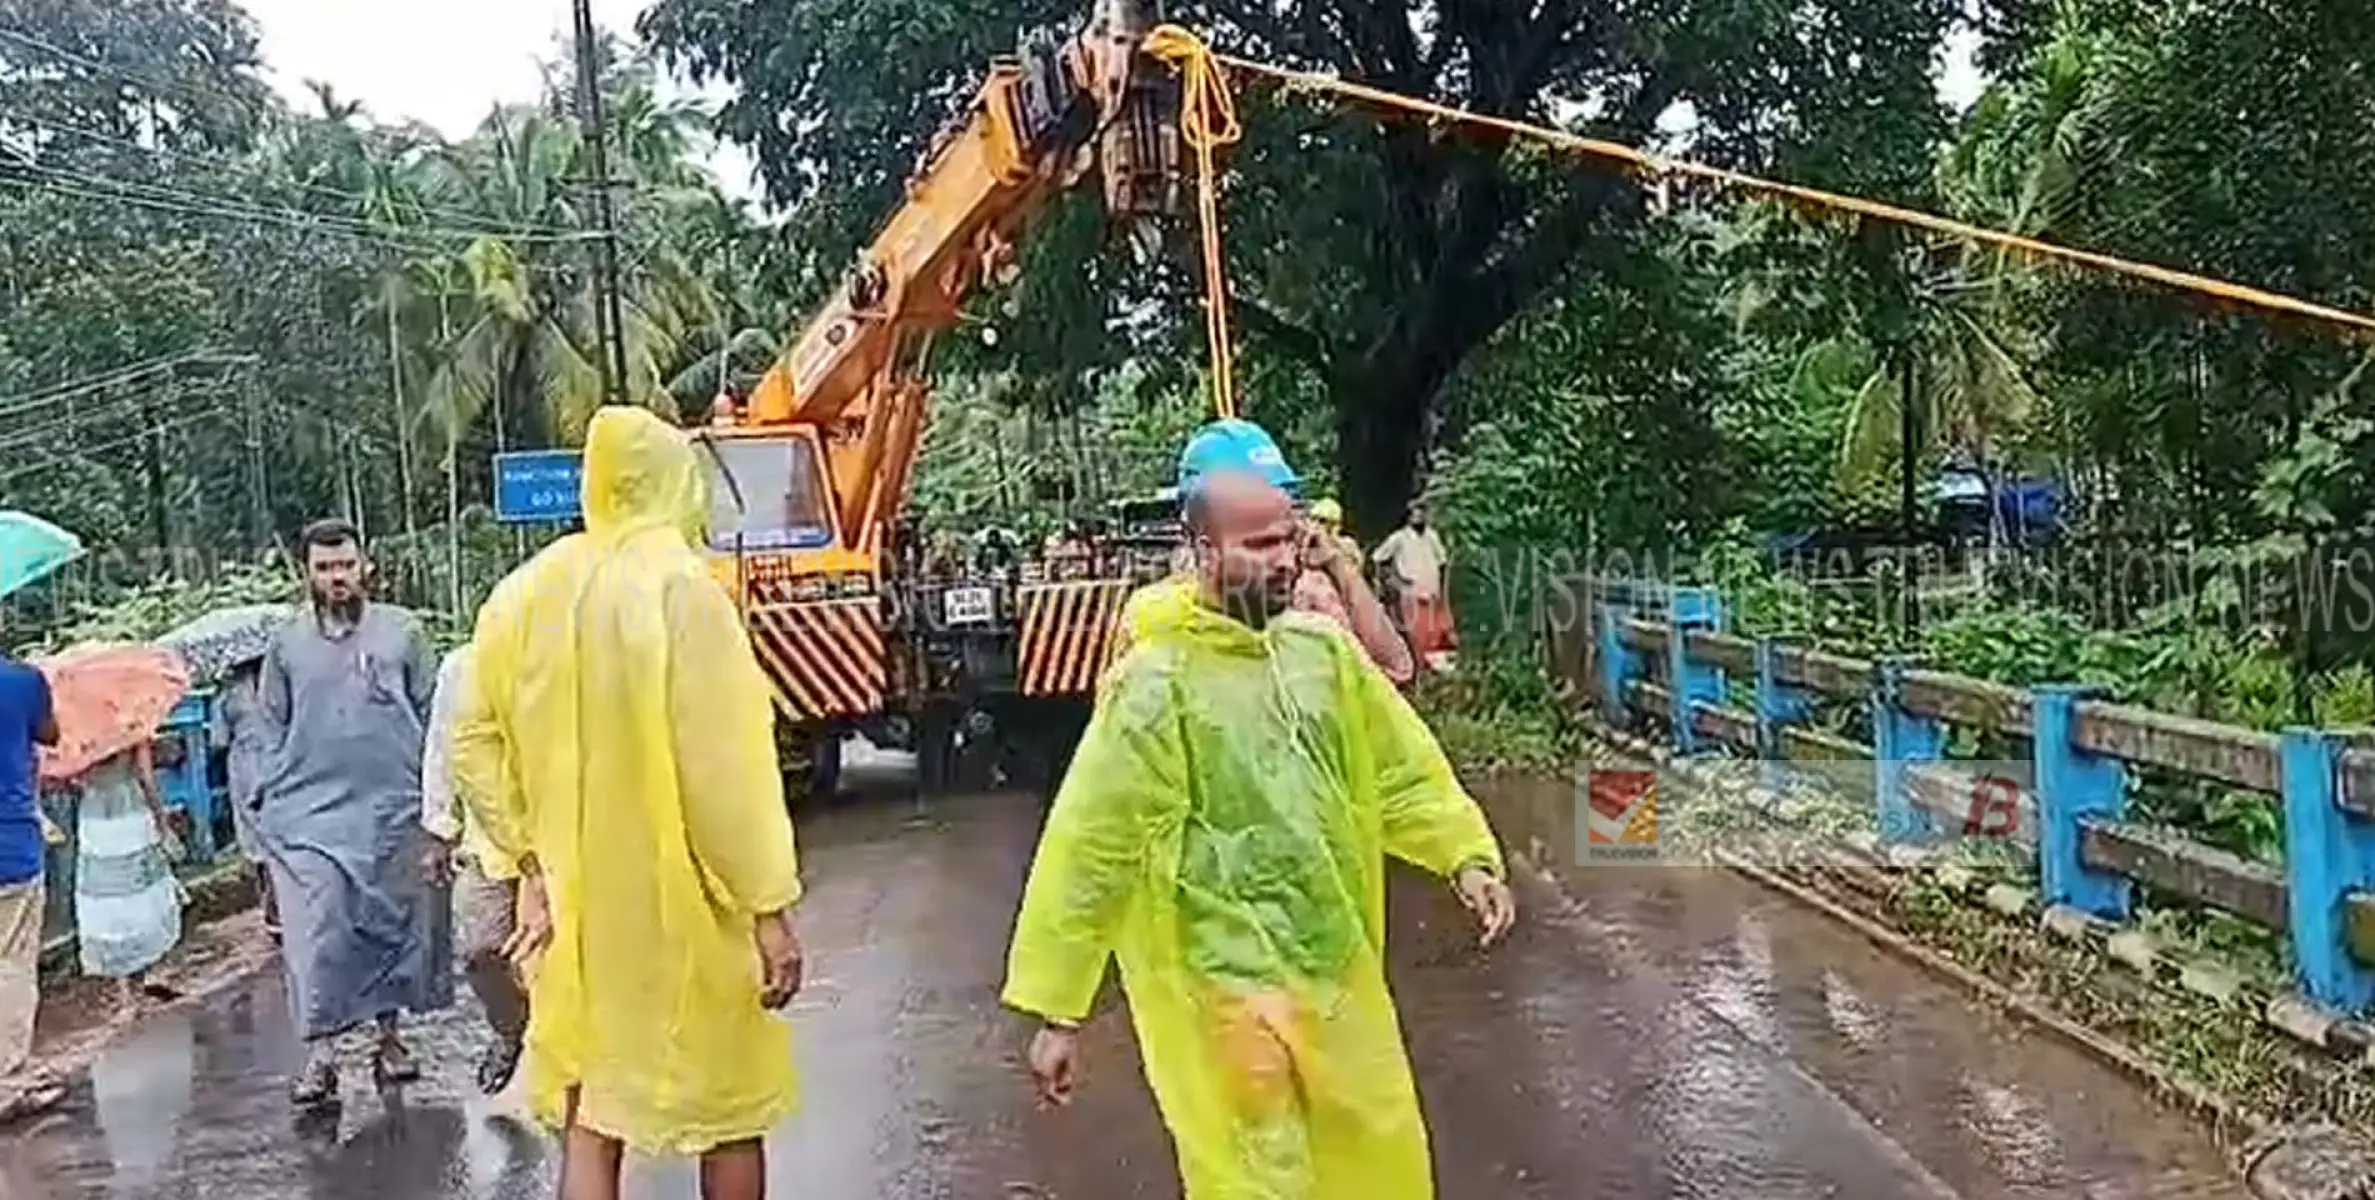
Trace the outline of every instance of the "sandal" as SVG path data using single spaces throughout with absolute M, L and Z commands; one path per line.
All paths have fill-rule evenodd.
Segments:
M 375 1073 L 380 1080 L 388 1082 L 411 1082 L 420 1078 L 421 1070 L 403 1043 L 388 1039 L 379 1045 L 374 1058 Z
M 61 1105 L 69 1093 L 64 1082 L 49 1074 L 37 1074 L 23 1082 L 5 1102 L 0 1102 L 0 1126 L 10 1125 L 47 1114 Z
M 522 1056 L 521 1043 L 498 1039 L 484 1051 L 477 1067 L 476 1082 L 482 1093 L 491 1096 L 501 1093 L 509 1084 L 516 1073 Z
M 338 1070 L 334 1063 L 324 1062 L 305 1066 L 292 1081 L 290 1096 L 292 1104 L 301 1109 L 320 1109 L 336 1104 L 339 1094 Z

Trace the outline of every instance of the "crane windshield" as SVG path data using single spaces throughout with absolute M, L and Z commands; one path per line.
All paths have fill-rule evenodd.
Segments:
M 831 544 L 832 532 L 815 442 L 804 437 L 718 439 L 710 443 L 713 454 L 705 455 L 710 473 L 710 544 L 714 550 L 812 548 Z

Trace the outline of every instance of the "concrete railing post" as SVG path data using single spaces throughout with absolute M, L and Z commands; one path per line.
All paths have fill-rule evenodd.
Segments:
M 1668 668 L 1672 709 L 1670 715 L 1676 749 L 1685 756 L 1700 754 L 1702 740 L 1695 726 L 1694 705 L 1721 706 L 1727 698 L 1726 675 L 1720 666 L 1692 661 L 1688 648 L 1688 635 L 1692 632 L 1716 632 L 1723 626 L 1720 595 L 1712 587 L 1674 588 L 1670 595 L 1667 624 Z
M 2340 801 L 2342 738 L 2330 731 L 2296 728 L 2283 732 L 2279 760 L 2288 883 L 2290 941 L 2298 986 L 2320 1005 L 2358 1015 L 2375 1007 L 2375 971 L 2358 962 L 2349 950 L 2346 902 L 2352 892 L 2375 886 L 2375 826 L 2342 809 Z
M 1761 778 L 1765 786 L 1776 791 L 1783 789 L 1791 778 L 1781 734 L 1785 728 L 1807 721 L 1812 713 L 1812 695 L 1806 690 L 1788 685 L 1782 680 L 1779 670 L 1779 654 L 1785 643 L 1780 638 L 1765 636 L 1758 638 L 1755 649 L 1756 675 L 1756 734 Z
M 2046 907 L 2069 906 L 2111 921 L 2126 921 L 2131 914 L 2134 886 L 2129 879 L 2114 872 L 2093 869 L 2083 860 L 2083 825 L 2089 819 L 2117 823 L 2124 815 L 2128 770 L 2122 761 L 2087 751 L 2078 744 L 2076 719 L 2079 702 L 2097 697 L 2099 689 L 2082 685 L 2047 685 L 2032 689 L 2037 837 L 2042 898 Z
M 1597 656 L 1599 672 L 1599 704 L 1602 720 L 1612 728 L 1626 730 L 1632 727 L 1627 702 L 1628 685 L 1641 673 L 1638 656 L 1623 640 L 1623 623 L 1630 618 L 1633 609 L 1629 603 L 1603 602 L 1597 605 Z
M 1876 665 L 1873 692 L 1870 703 L 1875 755 L 1875 797 L 1880 837 L 1884 842 L 1899 843 L 1926 840 L 1935 828 L 1915 798 L 1908 775 L 1908 766 L 1939 761 L 1944 751 L 1946 729 L 1939 721 L 1907 710 L 1902 704 L 1903 676 L 1908 664 L 1900 660 L 1886 660 Z

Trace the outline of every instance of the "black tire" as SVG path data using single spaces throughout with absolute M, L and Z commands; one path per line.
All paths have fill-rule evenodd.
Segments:
M 779 725 L 777 741 L 778 765 L 787 808 L 795 812 L 804 808 L 810 799 L 813 764 L 806 739 L 783 731 Z
M 812 798 L 829 799 L 838 796 L 841 790 L 844 750 L 844 740 L 837 731 L 827 730 L 813 741 L 809 756 L 809 767 L 806 777 L 806 791 Z
M 777 753 L 787 806 L 795 811 L 815 802 L 831 798 L 838 793 L 842 766 L 842 744 L 838 731 L 794 725 L 779 718 L 777 729 Z
M 1044 803 L 1052 804 L 1071 766 L 1085 732 L 1090 713 L 1087 702 L 1059 701 L 1051 707 L 1046 719 L 1038 790 Z
M 915 748 L 918 790 L 925 794 L 943 794 L 953 789 L 957 776 L 956 747 L 957 713 L 943 705 L 932 705 L 919 714 L 915 724 Z

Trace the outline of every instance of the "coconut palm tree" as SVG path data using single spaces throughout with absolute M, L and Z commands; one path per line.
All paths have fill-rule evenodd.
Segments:
M 1906 386 L 1914 389 L 1915 455 L 1945 448 L 1969 451 L 1983 466 L 1994 458 L 2003 436 L 2027 426 L 2045 410 L 2045 401 L 2029 381 L 2026 365 L 2043 352 L 2023 313 L 2038 281 L 2030 265 L 2009 251 L 1954 241 L 1922 245 L 1903 260 L 1911 311 L 1907 338 L 1861 384 L 1841 444 L 1841 474 L 1851 480 L 1866 479 L 1905 449 Z M 2097 136 L 2112 105 L 2100 40 L 2066 27 L 2038 53 L 2038 68 L 2014 87 L 1994 86 L 1975 105 L 1958 140 L 1942 157 L 1938 183 L 1951 208 L 1966 219 L 2026 236 L 2046 237 L 2064 225 L 2095 175 L 2101 149 Z

